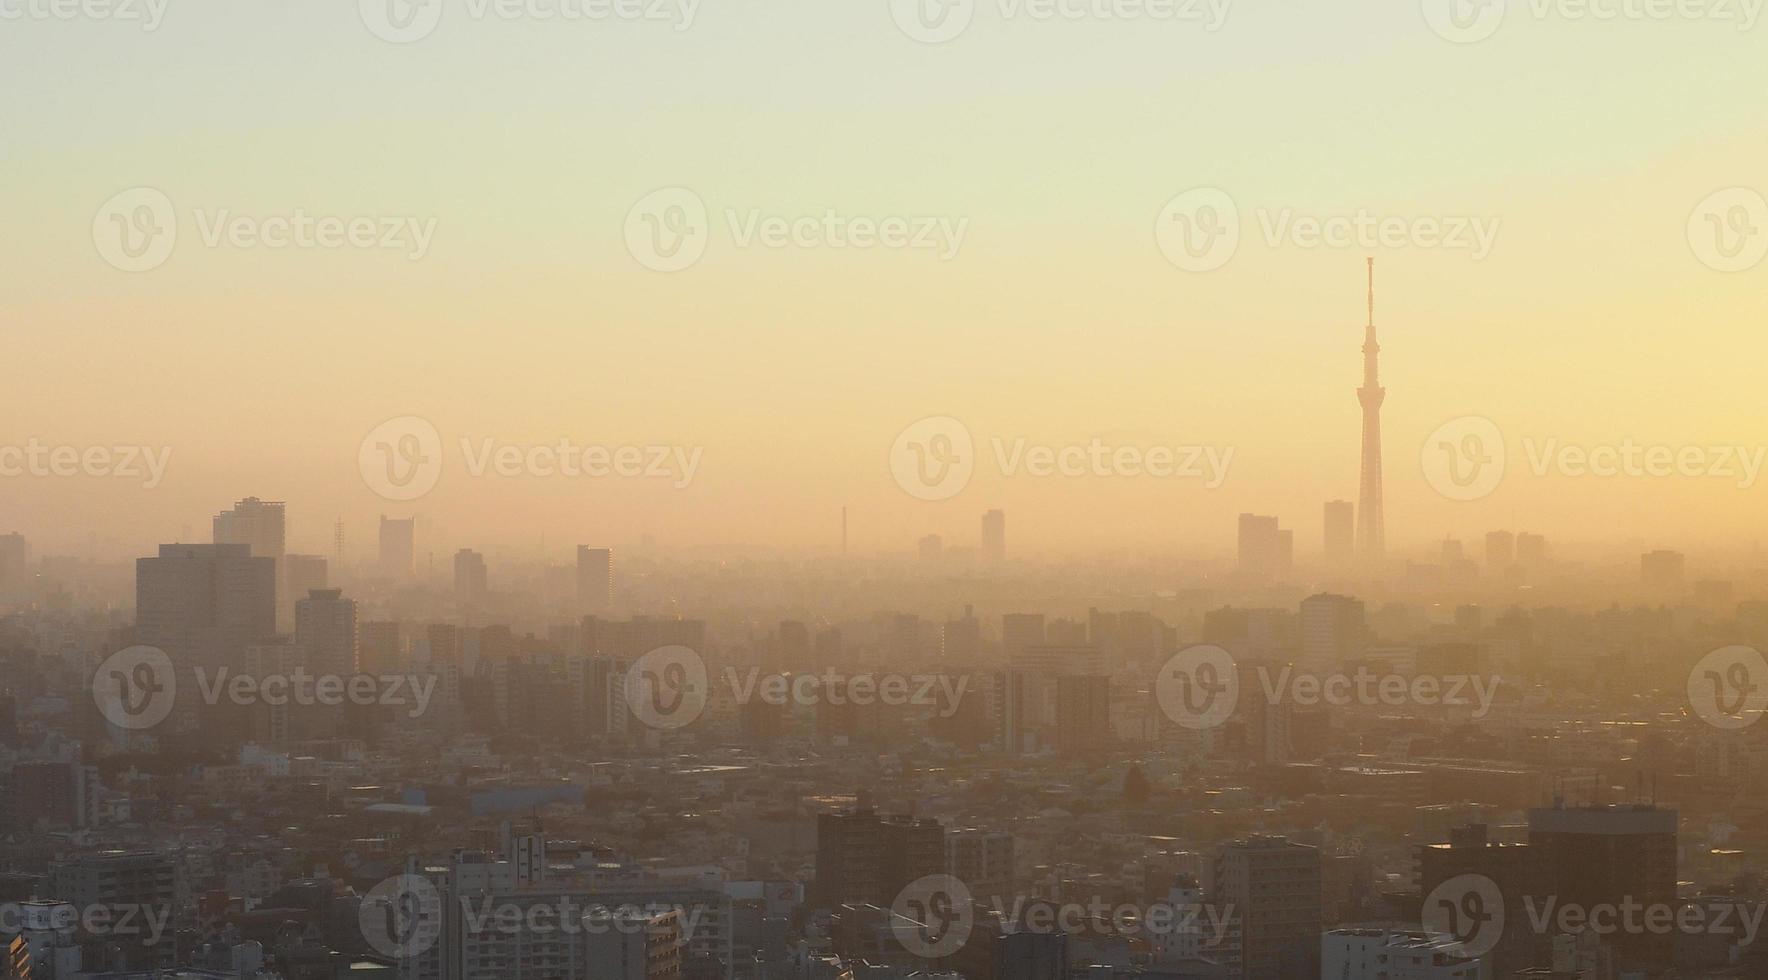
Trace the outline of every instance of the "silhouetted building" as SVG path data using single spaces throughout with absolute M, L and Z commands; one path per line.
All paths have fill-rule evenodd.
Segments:
M 614 601 L 614 563 L 612 550 L 581 545 L 577 548 L 577 590 L 579 609 L 586 614 L 605 613 L 612 609 Z
M 989 561 L 998 562 L 1004 560 L 1006 553 L 1006 528 L 1004 511 L 997 509 L 987 511 L 983 516 L 981 524 L 981 544 L 983 557 Z

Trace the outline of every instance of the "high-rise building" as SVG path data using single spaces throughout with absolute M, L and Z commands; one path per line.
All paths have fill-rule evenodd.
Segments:
M 213 541 L 217 544 L 243 544 L 249 546 L 253 556 L 281 559 L 285 552 L 285 504 L 281 502 L 267 502 L 255 497 L 241 499 L 229 510 L 216 515 L 213 520 Z
M 1213 861 L 1214 904 L 1232 909 L 1239 918 L 1240 934 L 1235 948 L 1227 952 L 1231 975 L 1247 980 L 1285 980 L 1292 977 L 1317 977 L 1322 921 L 1322 864 L 1319 850 L 1278 837 L 1256 836 L 1222 846 Z
M 1014 859 L 1015 851 L 1013 836 L 1008 832 L 976 829 L 963 829 L 948 832 L 945 837 L 948 873 L 966 884 L 972 895 L 986 902 L 996 896 L 1013 894 L 1015 877 Z
M 313 555 L 284 554 L 280 571 L 278 613 L 278 628 L 280 632 L 291 632 L 293 627 L 295 603 L 316 589 L 329 588 L 329 565 L 326 557 Z
M 943 542 L 941 536 L 934 534 L 921 537 L 918 544 L 918 555 L 921 560 L 938 560 L 943 555 Z
M 1489 531 L 1485 538 L 1485 562 L 1487 575 L 1502 575 L 1507 573 L 1516 560 L 1515 535 L 1508 531 Z
M 295 645 L 299 648 L 308 668 L 316 674 L 348 677 L 358 672 L 357 603 L 353 600 L 344 598 L 340 589 L 315 589 L 296 603 Z
M 216 515 L 212 522 L 214 544 L 247 544 L 253 557 L 269 557 L 275 561 L 277 583 L 275 595 L 278 629 L 286 630 L 292 621 L 292 601 L 306 593 L 290 591 L 287 573 L 283 566 L 285 555 L 285 503 L 269 502 L 251 497 L 238 501 L 233 508 Z
M 939 821 L 894 815 L 884 817 L 864 805 L 848 812 L 818 814 L 816 872 L 809 899 L 815 908 L 831 908 L 843 904 L 870 904 L 888 909 L 903 890 L 918 878 L 946 872 L 945 831 Z
M 29 547 L 27 540 L 21 535 L 14 532 L 0 536 L 0 594 L 17 591 L 23 588 L 28 579 Z
M 1303 663 L 1314 668 L 1336 668 L 1362 652 L 1366 636 L 1365 608 L 1362 602 L 1351 597 L 1321 592 L 1302 601 L 1300 608 L 1300 626 Z
M 454 558 L 454 588 L 456 599 L 465 604 L 475 604 L 483 601 L 488 593 L 488 575 L 486 563 L 483 555 L 471 549 L 460 549 Z
M 137 559 L 137 642 L 164 650 L 178 664 L 213 668 L 228 664 L 248 646 L 275 635 L 275 558 L 253 556 L 246 544 L 217 544 L 203 545 L 161 544 L 157 557 Z
M 614 603 L 614 563 L 612 550 L 579 545 L 577 551 L 577 592 L 580 611 L 588 614 L 609 612 Z
M 1238 564 L 1241 571 L 1260 576 L 1267 577 L 1287 572 L 1293 565 L 1293 538 L 1291 533 L 1279 527 L 1279 518 L 1243 513 L 1238 518 L 1237 550 Z
M 1033 646 L 1042 646 L 1046 641 L 1046 629 L 1044 614 L 1016 613 L 1003 614 L 1002 625 L 1002 646 L 1004 655 L 1011 660 L 1026 649 Z
M 1683 588 L 1685 573 L 1685 557 L 1683 553 L 1669 550 L 1657 550 L 1641 555 L 1641 580 L 1644 586 L 1653 591 L 1663 593 L 1677 593 Z
M 983 557 L 987 560 L 997 562 L 1004 560 L 1006 552 L 1006 532 L 1004 511 L 997 509 L 987 511 L 983 516 L 981 524 L 981 537 Z
M 363 671 L 372 673 L 388 671 L 402 667 L 406 660 L 406 656 L 400 623 L 388 621 L 370 621 L 360 623 L 358 657 L 360 666 Z
M 1450 829 L 1448 842 L 1425 843 L 1416 848 L 1416 873 L 1420 896 L 1430 897 L 1444 884 L 1471 875 L 1491 882 L 1494 894 L 1504 904 L 1502 909 L 1488 909 L 1480 914 L 1502 914 L 1504 923 L 1526 923 L 1530 903 L 1538 903 L 1549 887 L 1539 849 L 1523 843 L 1504 843 L 1492 840 L 1485 824 L 1472 824 Z M 1515 971 L 1534 966 L 1544 950 L 1543 938 L 1528 928 L 1505 928 L 1486 957 L 1494 976 L 1513 976 Z M 1457 895 L 1437 899 L 1451 904 L 1447 910 L 1423 908 L 1420 915 L 1427 920 L 1446 912 L 1459 927 L 1472 928 L 1479 924 L 1463 920 L 1463 896 Z
M 1083 754 L 1102 750 L 1110 743 L 1112 735 L 1109 710 L 1110 698 L 1109 676 L 1088 674 L 1057 676 L 1055 684 L 1055 729 L 1057 750 L 1065 754 Z
M 993 674 L 991 705 L 995 732 L 1002 751 L 1008 754 L 1020 754 L 1032 751 L 1037 747 L 1030 743 L 1035 729 L 1036 688 L 1035 679 L 1031 673 L 1022 669 L 1010 668 Z
M 1525 532 L 1518 532 L 1515 538 L 1515 556 L 1517 564 L 1527 569 L 1538 569 L 1547 563 L 1547 542 L 1544 536 Z
M 1373 271 L 1374 259 L 1368 260 L 1368 318 L 1364 347 L 1364 381 L 1357 393 L 1363 413 L 1361 464 L 1358 509 L 1358 546 L 1365 560 L 1380 560 L 1385 550 L 1380 412 L 1385 396 L 1385 389 L 1380 385 L 1378 366 L 1379 346 L 1373 317 L 1374 305 Z
M 382 575 L 397 582 L 407 582 L 413 575 L 415 566 L 415 518 L 396 519 L 381 515 L 379 529 L 379 568 Z
M 1585 909 L 1618 908 L 1631 904 L 1647 909 L 1678 910 L 1678 811 L 1640 804 L 1539 808 L 1528 811 L 1529 844 L 1544 864 L 1549 892 L 1563 905 L 1575 905 Z M 1611 937 L 1619 969 L 1648 972 L 1667 970 L 1677 953 L 1675 930 L 1620 930 Z
M 683 918 L 680 910 L 653 911 L 628 909 L 612 910 L 597 909 L 585 917 L 582 924 L 585 949 L 583 972 L 573 975 L 598 980 L 678 980 L 683 974 Z
M 128 967 L 136 971 L 171 967 L 175 961 L 175 936 L 180 923 L 178 917 L 181 868 L 173 853 L 108 850 L 58 860 L 49 867 L 49 893 L 83 910 L 106 909 L 112 920 L 130 910 L 164 910 L 174 913 L 171 921 L 161 936 L 121 944 Z
M 1328 563 L 1337 566 L 1349 564 L 1354 559 L 1355 547 L 1354 505 L 1350 501 L 1334 500 L 1324 504 L 1324 548 L 1325 558 Z

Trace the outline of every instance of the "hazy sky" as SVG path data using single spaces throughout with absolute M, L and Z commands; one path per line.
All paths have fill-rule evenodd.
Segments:
M 1689 241 L 1690 216 L 1716 190 L 1768 187 L 1768 24 L 1739 30 L 1749 4 L 1719 6 L 1732 20 L 1583 19 L 1515 0 L 1495 35 L 1464 45 L 1434 33 L 1418 3 L 1240 2 L 1221 25 L 1097 16 L 1111 4 L 1069 0 L 1080 19 L 1045 19 L 987 0 L 955 40 L 925 45 L 898 28 L 888 0 L 704 0 L 685 31 L 667 22 L 484 17 L 451 0 L 432 35 L 400 45 L 371 33 L 356 3 L 169 2 L 160 24 L 43 15 L 51 0 L 0 0 L 1 322 L 6 328 L 4 445 L 170 447 L 164 480 L 0 475 L 0 531 L 22 529 L 48 550 L 141 553 L 248 494 L 290 501 L 291 548 L 323 550 L 339 516 L 365 555 L 375 513 L 420 514 L 449 529 L 450 544 L 609 542 L 834 544 L 846 502 L 856 547 L 903 548 L 928 531 L 971 544 L 983 509 L 1004 507 L 1015 549 L 1182 543 L 1225 549 L 1240 510 L 1282 515 L 1304 554 L 1317 550 L 1322 500 L 1355 497 L 1365 254 L 1378 258 L 1389 536 L 1395 550 L 1500 526 L 1690 548 L 1758 538 L 1768 487 L 1722 476 L 1534 476 L 1527 445 L 1763 448 L 1768 264 L 1718 272 Z M 460 439 L 475 444 L 670 445 L 704 450 L 693 481 L 470 475 Z M 1235 453 L 1223 485 L 1141 476 L 1005 477 L 993 460 L 993 438 L 1041 445 L 1212 446 Z M 732 221 L 821 215 L 944 219 L 965 234 L 949 261 L 935 250 L 741 246 Z M 427 250 L 207 245 L 205 227 L 221 213 L 258 220 L 294 214 L 435 222 Z M 1487 255 L 1450 247 L 1314 247 L 1265 237 L 1268 223 L 1358 214 L 1414 222 L 1475 218 L 1496 232 Z M 983 457 L 965 491 L 939 503 L 915 499 L 893 481 L 888 454 L 903 427 L 933 414 L 962 419 Z M 357 450 L 371 428 L 400 415 L 426 418 L 442 437 L 445 470 L 434 491 L 413 502 L 384 501 L 361 475 Z M 1467 503 L 1437 493 L 1420 466 L 1427 435 L 1463 415 L 1490 418 L 1507 441 L 1506 478 L 1488 495 Z M 1238 207 L 1242 241 L 1230 262 L 1207 272 L 1178 268 L 1157 248 L 1156 218 L 1175 194 L 1220 187 Z M 653 272 L 628 252 L 628 211 L 664 187 L 689 187 L 707 207 L 710 239 L 701 261 L 676 273 Z M 160 267 L 132 274 L 109 265 L 94 240 L 107 200 L 137 186 L 159 189 L 176 209 L 178 245 Z

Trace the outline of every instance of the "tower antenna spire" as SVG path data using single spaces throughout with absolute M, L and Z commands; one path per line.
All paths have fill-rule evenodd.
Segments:
M 1368 322 L 1362 353 L 1364 357 L 1363 385 L 1357 391 L 1363 415 L 1361 464 L 1357 526 L 1358 548 L 1366 561 L 1379 562 L 1385 550 L 1385 528 L 1383 510 L 1382 467 L 1380 410 L 1386 393 L 1379 380 L 1378 356 L 1380 351 L 1374 321 L 1374 257 L 1367 257 L 1368 290 Z
M 1368 274 L 1368 326 L 1372 332 L 1374 328 L 1373 315 L 1375 302 L 1374 285 L 1374 268 L 1375 260 L 1370 256 L 1367 260 Z

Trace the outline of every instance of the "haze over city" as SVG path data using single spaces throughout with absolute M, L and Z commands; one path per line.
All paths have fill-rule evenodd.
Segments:
M 0 0 L 0 320 L 8 339 L 0 443 L 0 980 L 1747 980 L 1768 977 L 1768 520 L 1762 379 L 1768 317 L 1768 0 L 1417 0 L 1371 5 L 1190 0 L 379 0 L 324 4 Z

